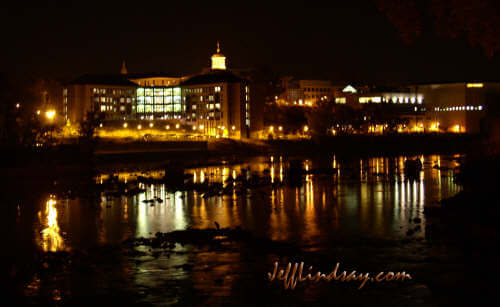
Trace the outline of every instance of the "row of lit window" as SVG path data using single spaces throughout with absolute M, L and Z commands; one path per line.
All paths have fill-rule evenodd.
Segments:
M 182 106 L 179 104 L 173 104 L 171 105 L 138 105 L 137 108 L 137 113 L 155 113 L 174 112 L 182 112 Z
M 328 92 L 331 90 L 328 88 L 304 88 L 304 91 L 307 92 Z
M 158 116 L 156 113 L 155 115 L 151 115 L 145 116 L 144 115 L 140 116 L 140 119 L 143 120 L 153 120 L 156 119 L 154 118 L 163 120 L 172 119 L 180 119 L 183 117 L 180 115 L 170 115 L 172 114 Z
M 116 112 L 117 110 L 117 108 L 109 105 L 101 105 L 100 107 L 100 111 L 103 112 Z M 119 109 L 120 109 L 120 112 L 124 112 L 126 111 L 126 107 L 122 105 Z
M 145 88 L 139 87 L 136 92 L 137 96 L 170 96 L 175 95 L 180 96 L 181 94 L 181 89 L 180 87 L 170 88 Z
M 155 82 L 155 80 L 150 81 L 152 82 L 148 81 L 140 81 L 136 82 L 140 85 L 149 86 L 155 86 L 175 85 L 176 81 L 171 81 L 167 80 L 165 83 L 165 80 L 157 80 L 159 82 Z
M 221 86 L 216 86 L 214 87 L 195 88 L 188 88 L 184 89 L 185 93 L 188 94 L 195 94 L 208 93 L 217 92 L 215 93 L 221 92 L 222 88 Z
M 181 96 L 173 96 L 159 97 L 139 96 L 137 99 L 137 103 L 138 105 L 145 104 L 169 104 L 173 102 L 174 103 L 181 103 Z
M 435 106 L 434 111 L 479 111 L 483 110 L 483 106 L 455 106 L 453 107 L 436 107 Z
M 94 97 L 94 102 L 109 103 L 117 103 L 118 99 L 114 97 Z M 120 103 L 126 103 L 124 102 L 130 103 L 136 100 L 134 99 L 136 98 L 126 97 L 128 98 L 122 97 L 119 98 Z
M 421 97 L 399 97 L 393 96 L 392 99 L 389 97 L 382 97 L 377 96 L 373 97 L 359 97 L 358 101 L 360 102 L 358 103 L 379 103 L 383 102 L 402 103 L 407 103 L 416 104 L 414 103 L 422 104 L 423 102 L 423 98 Z
M 134 89 L 113 89 L 107 88 L 109 89 L 103 88 L 93 88 L 92 91 L 93 94 L 97 94 L 104 95 L 108 94 L 109 95 L 134 95 Z

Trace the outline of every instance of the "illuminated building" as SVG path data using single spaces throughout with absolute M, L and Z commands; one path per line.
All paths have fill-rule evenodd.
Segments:
M 426 98 L 427 113 L 426 117 L 429 129 L 434 127 L 439 123 L 439 130 L 444 132 L 463 133 L 479 133 L 484 131 L 483 122 L 492 103 L 497 102 L 500 97 L 500 82 L 456 82 L 454 83 L 440 83 L 419 85 L 418 89 Z
M 333 97 L 333 92 L 331 82 L 326 80 L 296 80 L 289 77 L 282 79 L 282 86 L 286 91 L 281 95 L 280 99 L 289 105 L 296 105 L 311 106 L 320 101 L 330 101 Z
M 93 111 L 101 114 L 105 120 L 137 121 L 144 120 L 174 120 L 185 125 L 191 125 L 197 133 L 210 136 L 245 138 L 250 137 L 252 119 L 258 122 L 251 106 L 252 96 L 251 85 L 247 80 L 236 75 L 226 68 L 226 58 L 221 52 L 219 43 L 217 43 L 217 52 L 211 56 L 211 69 L 199 74 L 181 77 L 158 73 L 154 74 L 129 74 L 123 61 L 120 75 L 86 75 L 76 79 L 65 87 L 63 91 L 64 116 L 66 120 L 75 123 L 83 120 L 87 112 Z
M 223 71 L 213 71 L 210 73 L 202 74 L 188 79 L 181 84 L 186 108 L 185 119 L 190 122 L 195 126 L 203 126 L 203 133 L 209 135 L 214 136 L 249 137 L 250 133 L 250 87 L 247 81 L 229 72 Z
M 74 80 L 63 89 L 63 100 L 64 120 L 73 123 L 79 122 L 86 116 L 87 112 L 92 111 L 102 114 L 104 118 L 109 119 L 130 118 L 135 116 L 136 100 L 136 91 L 137 85 L 129 80 L 123 75 L 85 75 Z
M 393 104 L 401 106 L 400 118 L 408 121 L 408 125 L 397 130 L 401 132 L 440 132 L 463 133 L 478 133 L 483 130 L 481 126 L 487 110 L 489 102 L 498 100 L 500 96 L 500 82 L 457 82 L 453 83 L 442 83 L 411 85 L 398 88 L 381 90 L 365 87 L 355 88 L 349 85 L 340 93 L 335 93 L 334 103 L 347 104 L 359 109 L 370 104 L 378 104 L 383 105 Z

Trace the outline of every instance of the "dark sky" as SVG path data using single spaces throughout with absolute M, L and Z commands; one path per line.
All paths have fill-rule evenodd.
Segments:
M 211 3 L 221 3 L 221 7 L 203 7 L 197 3 L 184 7 L 173 6 L 173 1 L 138 1 L 129 6 L 125 1 L 105 5 L 101 2 L 85 2 L 80 6 L 55 6 L 32 8 L 2 8 L 0 23 L 2 31 L 1 68 L 6 73 L 19 75 L 28 73 L 59 78 L 73 77 L 87 73 L 114 73 L 119 71 L 122 58 L 127 61 L 129 72 L 166 72 L 174 75 L 196 73 L 209 64 L 209 57 L 215 50 L 216 41 L 221 40 L 223 53 L 228 57 L 229 67 L 240 68 L 267 66 L 278 73 L 307 78 L 329 78 L 335 81 L 368 83 L 421 82 L 438 80 L 497 79 L 500 68 L 500 56 L 498 52 L 488 58 L 479 46 L 472 46 L 463 36 L 454 39 L 427 32 L 410 45 L 402 41 L 396 28 L 372 1 L 345 1 L 345 4 L 322 7 L 291 2 L 270 5 L 263 2 L 244 2 L 244 7 L 231 7 L 223 2 L 211 1 Z

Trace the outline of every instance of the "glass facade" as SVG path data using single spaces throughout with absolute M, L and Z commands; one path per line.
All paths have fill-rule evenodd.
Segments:
M 136 92 L 137 94 L 137 116 L 140 118 L 154 118 L 167 119 L 176 118 L 184 113 L 185 109 L 182 102 L 181 91 L 181 87 L 139 87 Z

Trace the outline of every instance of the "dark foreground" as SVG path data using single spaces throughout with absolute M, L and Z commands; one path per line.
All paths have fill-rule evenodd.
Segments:
M 500 272 L 496 259 L 498 228 L 495 218 L 496 211 L 491 209 L 492 194 L 482 195 L 480 208 L 473 202 L 477 187 L 473 188 L 464 177 L 456 176 L 464 162 L 463 155 L 444 155 L 369 157 L 353 157 L 346 155 L 299 157 L 272 154 L 260 157 L 213 161 L 208 165 L 195 161 L 181 173 L 169 163 L 166 169 L 147 163 L 143 165 L 102 164 L 92 174 L 84 172 L 80 175 L 37 176 L 30 180 L 4 182 L 9 188 L 3 195 L 2 220 L 7 235 L 3 269 L 8 279 L 9 296 L 22 305 L 178 305 L 182 306 L 205 305 L 280 305 L 291 306 L 332 304 L 347 305 L 397 304 L 413 306 L 460 305 L 490 305 L 488 301 L 495 298 L 495 284 L 490 280 Z M 283 267 L 289 262 L 303 262 L 317 272 L 330 273 L 338 261 L 341 270 L 376 274 L 380 272 L 408 272 L 413 279 L 404 281 L 368 282 L 361 290 L 359 281 L 339 282 L 299 283 L 294 290 L 285 290 L 282 281 L 268 281 L 267 273 L 272 271 L 275 260 Z M 404 172 L 404 160 L 420 157 L 425 168 L 415 177 Z M 482 181 L 492 182 L 487 172 Z M 172 172 L 183 180 L 171 179 Z M 478 175 L 465 172 L 465 178 Z

